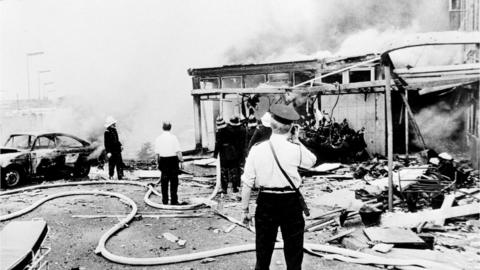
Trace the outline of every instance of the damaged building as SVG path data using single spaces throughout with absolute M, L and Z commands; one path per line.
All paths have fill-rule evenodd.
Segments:
M 234 65 L 210 68 L 190 69 L 188 74 L 192 77 L 193 87 L 192 94 L 194 102 L 196 142 L 197 148 L 212 148 L 214 144 L 215 118 L 219 115 L 226 119 L 233 115 L 239 115 L 246 120 L 253 113 L 257 119 L 266 112 L 271 104 L 279 102 L 292 103 L 302 116 L 302 120 L 307 120 L 319 112 L 333 123 L 347 123 L 354 131 L 363 132 L 366 149 L 370 155 L 387 155 L 387 125 L 392 125 L 393 152 L 400 154 L 432 149 L 438 152 L 451 152 L 463 158 L 471 159 L 475 167 L 479 168 L 479 88 L 478 39 L 473 35 L 452 32 L 446 35 L 436 33 L 417 35 L 388 44 L 386 51 L 381 54 L 370 54 L 349 57 L 275 63 Z M 403 67 L 396 67 L 393 59 L 397 50 L 420 46 L 433 46 L 450 45 L 448 49 L 462 52 L 460 56 L 456 55 L 454 64 L 414 67 L 407 65 Z M 392 88 L 391 96 L 387 102 L 386 87 Z M 387 84 L 385 70 L 392 81 Z M 392 112 L 389 120 L 387 116 L 388 111 Z
M 366 149 L 370 155 L 388 155 L 388 125 L 391 124 L 392 150 L 397 154 L 433 149 L 438 152 L 449 152 L 461 158 L 470 159 L 476 169 L 480 167 L 479 96 L 479 40 L 475 33 L 479 31 L 478 12 L 479 0 L 448 0 L 450 30 L 459 32 L 425 34 L 399 37 L 384 46 L 384 50 L 370 54 L 342 57 L 285 62 L 230 65 L 208 68 L 194 68 L 188 70 L 193 86 L 191 92 L 194 102 L 195 143 L 197 149 L 205 148 L 214 149 L 215 119 L 219 115 L 226 119 L 233 115 L 239 115 L 245 119 L 253 113 L 257 119 L 275 102 L 293 103 L 303 119 L 309 119 L 318 111 L 333 122 L 341 123 L 345 120 L 352 129 L 363 134 Z M 416 58 L 414 64 L 402 62 L 402 58 Z M 431 58 L 422 65 L 415 66 L 421 58 Z M 391 97 L 387 97 L 386 90 L 390 85 L 392 90 Z

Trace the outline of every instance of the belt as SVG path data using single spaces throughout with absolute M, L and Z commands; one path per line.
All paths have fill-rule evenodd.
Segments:
M 295 193 L 295 189 L 294 191 L 291 187 L 287 186 L 284 186 L 286 187 L 260 187 L 259 190 L 260 192 L 267 193 L 282 194 Z

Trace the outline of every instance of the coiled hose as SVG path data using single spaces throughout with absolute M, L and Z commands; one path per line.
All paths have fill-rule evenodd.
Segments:
M 113 262 L 130 265 L 159 265 L 176 263 L 196 260 L 209 257 L 213 257 L 255 250 L 255 244 L 248 244 L 228 247 L 186 254 L 163 257 L 138 258 L 121 256 L 114 254 L 107 250 L 106 245 L 109 239 L 116 233 L 123 229 L 136 215 L 138 208 L 134 201 L 125 195 L 118 193 L 103 191 L 71 191 L 63 192 L 48 196 L 23 209 L 10 214 L 0 216 L 0 222 L 18 217 L 32 211 L 44 203 L 51 200 L 62 197 L 84 195 L 100 195 L 104 196 L 115 197 L 131 207 L 130 213 L 102 235 L 95 250 L 95 254 L 100 254 L 107 259 Z M 360 252 L 332 246 L 309 243 L 305 243 L 303 248 L 313 255 L 326 257 L 328 259 L 335 259 L 346 262 L 364 264 L 372 264 L 402 266 L 418 266 L 430 269 L 436 269 L 453 270 L 457 268 L 440 264 L 435 262 L 424 260 L 409 260 L 385 258 Z M 81 182 L 34 186 L 0 193 L 0 196 L 4 196 L 36 189 L 82 185 L 115 184 L 135 185 L 147 188 L 147 192 L 144 198 L 145 203 L 156 208 L 167 209 L 184 210 L 196 208 L 204 203 L 181 206 L 170 206 L 157 204 L 148 199 L 152 193 L 159 195 L 151 185 L 132 181 L 83 181 Z M 212 193 L 206 200 L 212 200 L 218 191 L 220 179 L 219 166 L 217 161 L 217 181 L 215 189 Z M 282 249 L 284 244 L 280 242 L 275 244 L 275 249 Z M 324 252 L 321 254 L 316 252 Z

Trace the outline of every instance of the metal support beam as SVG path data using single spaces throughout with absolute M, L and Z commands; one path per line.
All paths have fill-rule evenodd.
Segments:
M 194 96 L 193 98 L 194 118 L 195 139 L 195 149 L 202 149 L 202 136 L 201 113 L 201 109 L 200 96 Z
M 391 68 L 390 63 L 384 63 L 385 83 L 386 112 L 387 136 L 387 145 L 388 167 L 388 210 L 393 212 L 393 138 L 392 115 L 391 92 Z
M 405 122 L 404 120 L 405 126 L 405 149 L 406 159 L 408 163 L 409 157 L 409 116 L 408 112 L 407 105 L 405 105 L 404 116 Z M 407 104 L 408 102 L 408 91 L 409 90 L 405 89 L 405 97 Z

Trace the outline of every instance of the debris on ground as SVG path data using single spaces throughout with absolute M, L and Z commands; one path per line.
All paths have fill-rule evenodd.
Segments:
M 394 158 L 393 175 L 393 212 L 386 212 L 388 205 L 388 176 L 387 159 L 379 156 L 353 163 L 325 163 L 309 171 L 300 171 L 304 178 L 303 191 L 312 210 L 312 216 L 306 219 L 306 233 L 314 233 L 318 237 L 323 234 L 322 241 L 334 244 L 339 241 L 340 246 L 355 250 L 360 250 L 392 259 L 419 259 L 428 260 L 443 264 L 448 268 L 462 266 L 461 269 L 471 269 L 480 264 L 480 219 L 480 183 L 478 170 L 474 170 L 468 161 L 457 161 L 447 153 L 437 154 L 433 151 L 424 151 L 414 155 L 399 155 Z
M 201 262 L 203 264 L 204 264 L 216 261 L 216 259 L 212 258 L 204 258 L 206 259 L 202 259 Z
M 168 232 L 166 233 L 164 233 L 162 234 L 165 239 L 171 242 L 176 242 L 180 239 L 178 237 Z
M 445 154 L 422 153 L 416 155 L 402 156 L 395 156 L 393 176 L 393 212 L 386 212 L 388 205 L 388 179 L 387 160 L 380 155 L 354 163 L 325 163 L 309 171 L 300 171 L 303 178 L 302 191 L 311 210 L 311 215 L 305 219 L 305 236 L 308 241 L 323 243 L 383 257 L 390 260 L 401 259 L 431 261 L 445 265 L 447 269 L 461 266 L 467 269 L 475 269 L 475 265 L 480 265 L 480 187 L 478 170 L 474 170 L 467 161 L 458 161 Z M 209 231 L 208 238 L 231 238 L 223 240 L 225 244 L 234 242 L 230 239 L 247 230 L 255 231 L 252 227 L 246 227 L 237 220 L 241 212 L 240 193 L 220 194 L 209 200 L 201 199 L 210 194 L 215 185 L 214 168 L 208 165 L 217 161 L 208 157 L 185 164 L 185 170 L 195 174 L 181 174 L 179 178 L 183 187 L 188 190 L 180 195 L 193 203 L 203 203 L 209 207 L 201 212 L 138 212 L 138 218 L 182 218 L 184 223 L 193 218 L 216 217 L 224 224 L 210 224 L 202 229 Z M 174 244 L 164 242 L 165 247 L 156 246 L 151 250 L 159 257 L 166 251 L 187 248 L 187 241 L 171 233 L 175 229 L 180 235 L 185 233 L 179 228 L 170 226 L 166 228 L 167 232 L 157 236 L 158 239 L 164 239 Z M 160 173 L 150 162 L 138 162 L 131 165 L 134 170 L 129 172 L 131 179 L 158 181 Z M 89 220 L 107 218 L 125 218 L 124 211 L 109 212 L 101 211 L 102 207 L 95 207 L 94 212 L 86 213 L 70 212 L 69 216 Z M 82 198 L 66 205 L 88 208 L 96 202 Z M 94 179 L 104 179 L 106 171 L 92 168 L 91 174 Z M 24 192 L 24 195 L 31 197 L 45 195 L 40 190 Z M 17 197 L 9 201 L 18 204 L 29 203 L 22 198 Z M 196 250 L 199 246 L 194 242 L 189 242 L 190 250 Z M 154 228 L 156 223 L 145 223 L 145 228 Z M 208 263 L 216 260 L 211 258 L 205 258 L 201 263 Z M 259 192 L 253 191 L 252 200 Z

